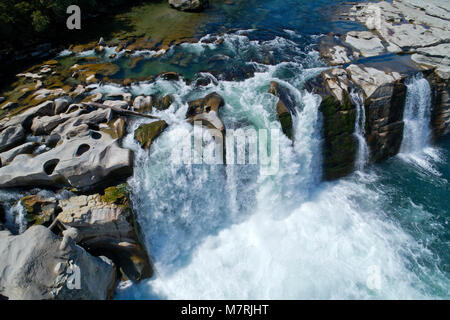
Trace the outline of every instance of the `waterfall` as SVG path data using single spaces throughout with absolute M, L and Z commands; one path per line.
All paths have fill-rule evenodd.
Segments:
M 439 150 L 430 145 L 431 135 L 431 89 L 427 80 L 419 73 L 413 77 L 406 83 L 407 89 L 403 120 L 404 122 L 404 129 L 402 142 L 399 155 L 401 159 L 419 169 L 435 175 L 442 175 L 436 168 L 436 163 L 441 162 L 441 155 Z
M 355 164 L 355 169 L 362 172 L 364 168 L 367 163 L 369 155 L 369 151 L 367 143 L 365 137 L 365 127 L 366 119 L 364 101 L 362 95 L 356 91 L 352 90 L 350 94 L 352 100 L 356 107 L 356 111 L 355 128 L 354 134 L 358 141 L 358 147 Z
M 431 132 L 430 124 L 431 106 L 431 91 L 430 86 L 427 80 L 423 78 L 422 73 L 415 76 L 406 84 L 407 90 L 403 121 L 404 119 L 404 130 L 401 148 L 401 153 L 411 154 L 411 153 L 415 154 L 423 152 L 430 142 Z
M 134 176 L 128 181 L 132 189 L 132 199 L 155 269 L 155 277 L 138 284 L 123 282 L 116 293 L 119 299 L 362 299 L 424 298 L 428 296 L 422 287 L 423 281 L 407 266 L 411 263 L 404 258 L 412 252 L 422 255 L 428 252 L 390 218 L 384 208 L 393 193 L 378 186 L 376 173 L 353 176 L 331 183 L 320 183 L 321 153 L 321 135 L 320 96 L 302 90 L 305 79 L 319 75 L 321 69 L 309 62 L 309 69 L 297 62 L 283 62 L 272 66 L 257 65 L 258 69 L 254 76 L 242 81 L 217 80 L 201 90 L 182 81 L 170 82 L 159 80 L 153 83 L 132 85 L 130 90 L 135 94 L 172 93 L 176 101 L 167 111 L 154 111 L 169 124 L 165 132 L 153 143 L 150 152 L 144 151 L 134 142 L 132 133 L 142 120 L 136 120 L 123 143 L 136 153 Z M 192 137 L 192 126 L 185 121 L 187 102 L 215 91 L 225 99 L 225 105 L 221 111 L 221 117 L 227 129 L 249 126 L 266 129 L 274 125 L 281 129 L 275 113 L 277 98 L 267 92 L 270 81 L 276 81 L 288 88 L 295 98 L 298 114 L 293 119 L 294 143 L 282 134 L 280 138 L 280 165 L 277 174 L 262 176 L 257 167 L 250 165 L 231 165 L 223 166 L 174 164 L 170 160 L 170 153 Z M 241 48 L 244 44 L 257 53 L 272 43 L 249 41 L 243 36 L 226 35 L 225 44 L 231 48 Z M 364 108 L 361 100 L 354 133 L 364 137 Z M 276 47 L 281 48 L 282 38 L 276 38 Z M 414 270 L 422 268 L 413 263 Z M 361 159 L 366 155 L 362 148 Z M 110 90 L 105 85 L 100 90 Z

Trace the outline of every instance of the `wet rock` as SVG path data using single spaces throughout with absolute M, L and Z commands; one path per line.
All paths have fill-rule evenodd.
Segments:
M 283 87 L 278 83 L 273 80 L 270 85 L 269 92 L 279 98 L 277 103 L 276 108 L 277 115 L 281 125 L 283 132 L 289 139 L 293 139 L 293 133 L 292 116 L 296 114 L 295 97 L 294 99 L 287 88 Z
M 371 161 L 382 161 L 398 153 L 400 148 L 403 135 L 403 113 L 406 96 L 406 87 L 403 82 L 403 78 L 400 74 L 393 72 L 386 72 L 372 68 L 361 66 L 351 65 L 346 69 L 349 74 L 352 81 L 362 89 L 365 97 L 365 102 L 367 125 L 366 131 Z
M 167 95 L 162 98 L 162 99 L 157 97 L 153 100 L 155 100 L 155 105 L 158 110 L 164 110 L 168 109 L 175 100 L 173 96 L 174 95 Z
M 144 124 L 138 127 L 134 134 L 135 139 L 137 140 L 144 149 L 150 149 L 153 142 L 167 127 L 167 123 L 163 120 L 159 120 L 148 124 Z
M 133 103 L 133 107 L 134 111 L 141 112 L 145 112 L 150 111 L 152 110 L 153 100 L 151 96 L 139 96 L 137 97 L 136 97 Z
M 219 116 L 219 109 L 224 106 L 225 102 L 221 96 L 215 92 L 209 94 L 203 98 L 192 101 L 188 103 L 189 107 L 187 112 L 186 117 L 192 124 L 196 121 L 201 121 L 208 127 L 216 129 L 222 132 L 225 128 L 222 121 Z
M 58 300 L 107 299 L 112 297 L 116 282 L 116 268 L 110 260 L 104 257 L 97 258 L 89 254 L 69 237 L 61 238 L 54 234 L 48 229 L 42 226 L 33 226 L 21 235 L 14 236 L 7 230 L 0 231 L 0 268 L 0 295 L 16 300 L 33 300 L 54 299 Z
M 209 6 L 209 0 L 168 0 L 170 6 L 178 10 L 185 11 L 202 11 Z
M 427 76 L 427 80 L 428 80 L 432 89 L 432 102 L 431 119 L 434 136 L 435 138 L 439 138 L 448 135 L 450 132 L 450 86 L 448 80 L 443 80 L 440 76 L 435 73 L 433 73 Z
M 26 219 L 29 226 L 34 225 L 38 225 L 49 224 L 55 217 L 56 212 L 57 204 L 56 198 L 46 196 L 42 194 L 35 194 L 37 195 L 32 195 L 21 198 L 20 202 L 24 208 L 26 215 Z
M 66 228 L 74 228 L 78 229 L 77 242 L 93 254 L 106 256 L 114 261 L 127 279 L 138 281 L 152 276 L 152 269 L 149 257 L 139 239 L 139 232 L 132 209 L 127 185 L 120 185 L 116 187 L 110 187 L 105 190 L 104 195 L 96 194 L 87 196 L 83 195 L 70 198 L 59 202 L 62 211 L 56 219 Z
M 323 135 L 324 139 L 323 146 L 323 174 L 325 180 L 333 180 L 344 176 L 353 172 L 357 148 L 357 141 L 353 134 L 355 125 L 356 111 L 349 97 L 350 84 L 350 80 L 346 71 L 341 68 L 336 68 L 323 72 L 317 80 L 317 83 L 313 85 L 317 93 L 321 95 L 322 99 L 320 108 L 323 118 Z

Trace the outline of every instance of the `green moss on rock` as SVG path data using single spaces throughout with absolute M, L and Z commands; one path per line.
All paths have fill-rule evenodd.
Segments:
M 324 178 L 327 180 L 333 180 L 349 174 L 353 171 L 357 149 L 357 140 L 353 136 L 356 118 L 356 110 L 352 105 L 350 100 L 344 99 L 343 105 L 332 95 L 323 98 L 320 108 L 323 115 L 323 128 L 324 140 L 323 159 Z
M 160 120 L 148 124 L 144 124 L 139 127 L 135 132 L 134 137 L 140 144 L 144 149 L 149 149 L 154 140 L 167 128 L 167 124 L 164 120 Z
M 106 188 L 102 197 L 102 201 L 106 203 L 128 206 L 129 204 L 129 195 L 130 193 L 129 188 L 127 184 L 122 184 L 120 185 Z

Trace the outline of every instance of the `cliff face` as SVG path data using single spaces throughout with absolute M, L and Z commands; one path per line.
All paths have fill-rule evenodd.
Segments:
M 450 88 L 449 81 L 441 79 L 440 77 L 433 73 L 427 77 L 432 89 L 432 108 L 431 119 L 434 137 L 436 139 L 437 139 L 450 133 Z

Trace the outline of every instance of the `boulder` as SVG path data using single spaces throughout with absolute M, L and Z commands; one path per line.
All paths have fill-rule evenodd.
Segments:
M 277 103 L 276 108 L 277 115 L 281 125 L 283 132 L 288 138 L 292 140 L 293 136 L 293 129 L 292 116 L 296 114 L 296 105 L 295 98 L 291 94 L 288 89 L 282 86 L 278 82 L 272 81 L 270 85 L 269 92 L 279 98 Z
M 48 224 L 52 222 L 55 217 L 57 207 L 57 203 L 56 198 L 47 195 L 43 192 L 38 194 L 26 196 L 20 199 L 20 202 L 25 210 L 26 218 L 28 225 L 39 225 Z
M 220 95 L 215 92 L 209 94 L 203 98 L 188 102 L 188 109 L 186 117 L 191 123 L 198 121 L 203 123 L 207 127 L 219 130 L 219 131 L 224 132 L 225 128 L 222 121 L 219 116 L 219 109 L 225 105 L 224 100 Z
M 66 112 L 67 108 L 68 108 L 72 101 L 73 100 L 69 97 L 61 97 L 54 100 L 55 105 L 54 110 L 55 108 L 54 114 L 56 115 Z
M 347 34 L 345 38 L 345 42 L 361 52 L 362 57 L 370 57 L 379 55 L 386 51 L 380 39 L 375 35 L 371 32 L 367 31 L 362 31 L 360 32 L 356 31 L 352 31 Z
M 77 242 L 90 252 L 96 255 L 103 255 L 113 260 L 116 265 L 120 268 L 126 278 L 136 281 L 152 276 L 152 267 L 146 251 L 139 239 L 139 233 L 129 197 L 129 192 L 126 185 L 106 188 L 103 196 L 99 194 L 76 196 L 59 202 L 62 211 L 56 219 L 66 228 L 74 227 L 79 231 Z
M 6 165 L 12 161 L 13 161 L 16 156 L 22 154 L 31 154 L 39 145 L 38 143 L 34 142 L 29 142 L 18 146 L 8 151 L 1 153 L 0 154 L 0 162 L 3 166 Z
M 49 116 L 54 115 L 54 101 L 46 101 L 34 107 L 26 109 L 24 112 L 17 114 L 11 115 L 8 119 L 3 125 L 3 127 L 7 127 L 14 126 L 12 127 L 21 126 L 26 130 L 30 128 L 32 121 L 33 117 L 44 116 Z
M 173 96 L 173 95 L 170 94 L 165 96 L 161 99 L 156 98 L 155 100 L 156 108 L 159 110 L 165 110 L 169 108 L 175 100 Z
M 100 122 L 106 122 L 112 119 L 111 109 L 99 109 L 64 122 L 54 129 L 48 139 L 48 144 L 57 145 L 53 149 L 33 157 L 22 155 L 17 156 L 7 167 L 0 168 L 0 187 L 30 187 L 43 186 L 54 187 L 69 186 L 83 190 L 93 189 L 111 179 L 116 179 L 129 176 L 132 172 L 132 151 L 119 147 L 118 140 L 106 133 L 95 130 L 95 126 Z
M 70 119 L 75 118 L 81 115 L 85 111 L 79 108 L 73 112 L 66 114 L 65 113 L 52 116 L 35 117 L 30 128 L 33 134 L 37 136 L 40 135 L 46 135 L 50 134 L 53 130 L 61 124 Z
M 49 299 L 62 300 L 100 300 L 112 298 L 116 282 L 116 270 L 114 264 L 108 259 L 104 257 L 94 257 L 88 253 L 74 242 L 70 233 L 66 233 L 64 238 L 59 237 L 43 226 L 33 226 L 22 234 L 14 236 L 7 230 L 0 231 L 0 286 L 0 295 L 13 300 L 45 300 Z
M 104 100 L 103 104 L 112 108 L 123 109 L 128 109 L 129 107 L 129 105 L 127 101 L 109 100 L 105 101 Z
M 170 6 L 178 10 L 185 11 L 201 11 L 208 7 L 209 5 L 209 0 L 168 0 Z
M 147 124 L 140 125 L 136 130 L 134 134 L 134 137 L 144 149 L 150 149 L 153 142 L 167 127 L 167 123 L 163 120 L 158 120 L 160 121 L 155 121 L 151 123 Z
M 15 125 L 17 126 L 10 126 L 0 132 L 0 152 L 8 151 L 9 150 L 21 144 L 25 141 L 26 135 L 24 128 L 20 125 Z
M 136 97 L 133 103 L 133 107 L 134 111 L 141 112 L 145 112 L 150 111 L 152 110 L 153 100 L 151 96 L 139 96 L 137 97 Z

